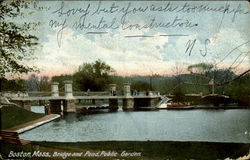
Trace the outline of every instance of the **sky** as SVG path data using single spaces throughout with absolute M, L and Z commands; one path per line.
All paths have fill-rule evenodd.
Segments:
M 199 1 L 195 2 L 173 1 L 168 2 L 158 1 L 106 1 L 102 2 L 96 1 L 88 1 L 84 2 L 80 1 L 41 1 L 36 5 L 48 8 L 41 11 L 32 8 L 33 14 L 25 18 L 17 20 L 19 22 L 40 22 L 41 24 L 36 31 L 32 31 L 39 39 L 39 45 L 35 53 L 36 59 L 28 63 L 36 66 L 41 70 L 40 75 L 46 75 L 50 76 L 64 74 L 71 74 L 77 71 L 79 66 L 84 63 L 91 63 L 99 59 L 104 61 L 116 70 L 116 74 L 124 76 L 139 75 L 150 75 L 154 74 L 167 75 L 172 75 L 174 66 L 180 66 L 185 69 L 190 65 L 198 63 L 209 63 L 214 64 L 216 68 L 230 68 L 239 73 L 250 68 L 250 45 L 249 41 L 250 33 L 250 22 L 248 1 L 224 1 L 220 2 L 210 1 Z

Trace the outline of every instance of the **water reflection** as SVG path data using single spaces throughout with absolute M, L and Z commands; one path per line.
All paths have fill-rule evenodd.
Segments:
M 135 141 L 157 140 L 162 141 L 168 140 L 185 141 L 203 141 L 226 142 L 237 142 L 250 143 L 250 135 L 248 134 L 250 131 L 250 110 L 244 109 L 239 110 L 199 110 L 177 111 L 167 111 L 165 110 L 149 112 L 144 111 L 136 112 L 123 112 L 122 110 L 118 110 L 118 112 L 101 112 L 93 114 L 88 114 L 88 115 L 80 113 L 76 114 L 69 114 L 59 119 L 27 132 L 21 135 L 21 138 L 40 141 L 59 141 L 63 142 L 90 141 L 128 140 Z

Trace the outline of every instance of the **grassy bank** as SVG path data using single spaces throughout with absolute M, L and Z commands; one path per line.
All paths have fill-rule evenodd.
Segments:
M 1 129 L 5 129 L 13 127 L 17 125 L 19 125 L 36 119 L 40 118 L 44 116 L 44 114 L 35 113 L 24 109 L 13 105 L 8 105 L 10 106 L 4 106 L 0 109 L 1 119 Z
M 66 159 L 83 159 L 94 160 L 109 159 L 116 160 L 120 159 L 139 160 L 156 160 L 179 159 L 206 159 L 210 160 L 217 159 L 224 159 L 229 157 L 233 159 L 247 155 L 249 151 L 250 144 L 230 143 L 224 143 L 202 142 L 177 142 L 165 141 L 161 142 L 151 141 L 143 142 L 133 141 L 110 141 L 108 142 L 85 142 L 71 143 L 49 142 L 33 142 L 26 146 L 21 146 L 10 144 L 6 144 L 2 143 L 1 149 L 2 147 L 1 153 L 4 158 L 9 158 L 10 151 L 21 152 L 30 152 L 32 156 L 26 159 L 63 159 L 63 157 L 58 155 L 53 157 L 55 152 L 60 153 L 70 153 L 71 155 Z M 88 156 L 88 152 L 101 154 L 102 151 L 107 152 L 115 152 L 118 154 L 115 156 Z M 34 155 L 32 154 L 39 152 L 49 152 L 50 158 L 42 158 L 36 154 Z M 137 156 L 127 156 L 121 156 L 124 151 L 127 153 L 137 153 Z M 72 156 L 73 153 L 78 153 L 78 156 Z

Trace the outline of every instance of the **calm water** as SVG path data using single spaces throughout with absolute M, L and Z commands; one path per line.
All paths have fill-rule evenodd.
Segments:
M 66 142 L 89 141 L 129 140 L 134 141 L 144 141 L 148 140 L 161 141 L 202 141 L 225 142 L 237 142 L 250 143 L 250 110 L 244 109 L 238 110 L 200 110 L 178 111 L 169 111 L 165 110 L 155 111 L 127 112 L 120 110 L 118 112 L 110 113 L 102 113 L 89 115 L 75 114 L 68 115 L 22 134 L 20 136 L 24 139 L 39 141 L 55 141 Z
M 45 111 L 43 106 L 32 106 L 31 109 L 32 112 L 39 113 L 44 113 L 45 115 Z

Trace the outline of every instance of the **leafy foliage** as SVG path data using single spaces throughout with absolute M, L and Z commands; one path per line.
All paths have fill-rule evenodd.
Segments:
M 47 76 L 43 76 L 39 78 L 39 77 L 34 74 L 31 74 L 27 80 L 26 80 L 18 78 L 17 79 L 13 79 L 9 80 L 5 78 L 2 78 L 1 89 L 1 91 L 15 91 L 13 92 L 20 91 L 50 91 L 49 77 Z
M 30 33 L 30 31 L 35 29 L 39 24 L 34 22 L 22 22 L 18 20 L 30 13 L 25 14 L 24 10 L 26 10 L 30 7 L 29 2 L 26 2 L 19 0 L 15 1 L 9 1 L 5 2 L 0 0 L 0 55 L 1 53 L 0 60 L 0 77 L 5 77 L 9 73 L 13 74 L 26 73 L 30 71 L 36 71 L 38 70 L 34 67 L 26 65 L 25 62 L 33 58 L 34 50 L 37 44 L 38 38 Z
M 176 80 L 170 79 L 166 80 L 165 84 L 172 87 L 168 87 L 165 93 L 174 95 L 174 101 L 184 101 L 183 94 L 198 94 L 202 93 L 203 95 L 212 94 L 212 86 L 208 85 L 210 80 L 214 79 L 215 83 L 215 94 L 228 95 L 232 100 L 240 105 L 248 105 L 249 101 L 250 89 L 250 85 L 249 83 L 250 77 L 249 73 L 243 76 L 242 75 L 236 75 L 230 68 L 224 69 L 219 69 L 213 68 L 213 64 L 198 63 L 200 64 L 195 64 L 188 67 L 188 69 L 192 74 L 179 74 L 172 77 Z M 248 72 L 247 70 L 244 74 Z
M 26 82 L 27 86 L 27 89 L 25 90 L 30 91 L 50 91 L 49 78 L 48 76 L 43 76 L 39 78 L 39 77 L 34 74 L 32 74 L 32 76 L 31 74 Z
M 234 81 L 231 83 L 226 87 L 225 88 L 225 94 L 230 96 L 234 101 L 235 102 L 239 103 L 239 105 L 247 105 L 249 104 L 250 88 L 250 83 L 249 85 L 250 79 L 250 75 L 249 73 L 239 79 Z
M 223 82 L 231 80 L 237 76 L 234 74 L 235 73 L 230 70 L 232 69 L 218 69 L 216 70 L 211 71 L 206 71 L 205 74 L 206 77 L 210 79 L 214 78 L 214 80 L 218 83 L 223 83 Z
M 141 81 L 137 81 L 131 84 L 131 89 L 139 91 L 148 91 L 152 90 L 151 85 L 149 83 Z
M 188 66 L 187 70 L 191 72 L 192 73 L 196 72 L 200 73 L 204 73 L 210 70 L 214 67 L 213 64 L 203 63 L 197 63 L 199 64 L 195 64 Z
M 113 68 L 112 68 L 104 62 L 100 60 L 98 60 L 93 63 L 82 63 L 84 64 L 80 66 L 78 70 L 73 76 L 74 83 L 78 86 L 75 87 L 82 91 L 85 91 L 89 89 L 92 91 L 102 91 L 108 88 L 108 84 L 112 83 L 113 79 L 112 81 L 111 73 L 113 73 L 115 72 Z
M 174 90 L 173 95 L 174 95 L 173 100 L 173 102 L 184 102 L 185 100 L 185 96 L 183 91 L 179 86 L 178 88 Z
M 19 79 L 15 79 L 9 80 L 5 78 L 2 78 L 2 82 L 0 83 L 1 85 L 1 91 L 11 91 L 15 92 L 20 91 L 25 91 L 26 87 L 26 85 L 25 80 L 21 79 L 17 78 Z

